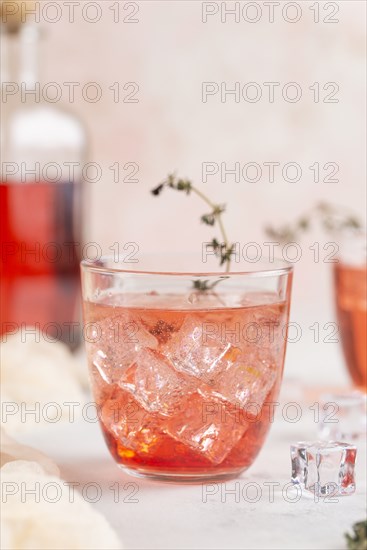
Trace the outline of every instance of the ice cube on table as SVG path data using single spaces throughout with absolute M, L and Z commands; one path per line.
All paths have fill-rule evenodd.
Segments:
M 220 464 L 243 436 L 249 425 L 239 411 L 234 410 L 221 400 L 212 398 L 204 399 L 199 393 L 194 393 L 181 403 L 181 407 L 177 414 L 168 419 L 165 426 L 165 432 L 178 441 L 200 453 L 213 464 Z
M 362 437 L 366 439 L 366 413 L 367 399 L 365 394 L 359 391 L 355 391 L 348 394 L 330 394 L 322 395 L 320 399 L 321 421 L 319 425 L 319 435 L 320 439 L 327 439 L 345 441 L 355 440 Z
M 100 418 L 106 430 L 112 434 L 125 448 L 141 453 L 145 453 L 149 451 L 151 447 L 157 443 L 159 438 L 162 434 L 159 429 L 158 422 L 154 417 L 150 415 L 136 402 L 132 396 L 121 390 L 104 403 L 100 412 Z
M 147 347 L 154 349 L 158 346 L 157 339 L 145 329 L 141 323 L 127 315 L 125 316 L 119 315 L 112 318 L 106 318 L 94 323 L 97 326 L 92 330 L 95 332 L 93 337 L 87 345 L 92 362 L 92 364 L 97 370 L 102 379 L 107 383 L 117 383 L 125 371 L 134 361 L 140 350 Z
M 193 316 L 188 316 L 185 320 L 181 328 L 172 338 L 164 349 L 164 353 L 177 371 L 200 379 L 205 383 L 213 385 L 216 375 L 234 362 L 235 358 L 239 353 L 239 350 L 229 342 L 224 342 L 218 337 L 213 336 L 208 323 L 204 323 L 199 317 Z
M 121 376 L 118 383 L 121 388 L 131 393 L 138 402 L 150 413 L 158 413 L 161 415 L 166 416 L 174 414 L 182 399 L 194 391 L 194 386 L 183 375 L 179 375 L 167 361 L 165 357 L 155 350 L 143 349 L 135 357 L 135 361 Z
M 335 441 L 316 441 L 312 442 L 299 442 L 291 446 L 292 476 L 292 482 L 304 489 L 312 492 L 318 496 L 325 496 L 348 495 L 354 493 L 355 489 L 355 476 L 354 472 L 357 449 L 356 446 L 347 443 Z

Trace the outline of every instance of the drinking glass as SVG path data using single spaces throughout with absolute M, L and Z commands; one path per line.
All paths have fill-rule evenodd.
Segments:
M 339 261 L 334 264 L 334 287 L 337 316 L 344 355 L 349 373 L 355 385 L 366 393 L 367 375 L 367 271 L 366 239 L 365 235 L 358 235 L 341 242 Z
M 130 474 L 170 481 L 195 481 L 235 477 L 250 466 L 261 448 L 273 418 L 273 403 L 277 398 L 281 383 L 286 347 L 292 275 L 292 268 L 286 263 L 236 265 L 227 273 L 219 272 L 218 268 L 204 272 L 202 263 L 181 259 L 184 268 L 175 261 L 166 267 L 164 262 L 156 258 L 139 261 L 139 268 L 106 258 L 93 262 L 82 261 L 82 279 L 85 338 L 92 386 L 102 431 L 109 449 L 116 462 Z

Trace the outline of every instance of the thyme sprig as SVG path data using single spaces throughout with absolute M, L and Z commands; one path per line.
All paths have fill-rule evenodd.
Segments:
M 301 215 L 294 223 L 284 225 L 278 228 L 268 225 L 265 229 L 267 236 L 282 243 L 293 242 L 299 241 L 302 235 L 309 230 L 310 230 L 315 222 L 319 223 L 324 230 L 328 233 L 340 233 L 345 230 L 360 231 L 362 228 L 362 224 L 356 216 L 345 208 L 337 207 L 328 203 L 322 202 L 317 204 L 309 211 Z
M 225 265 L 225 271 L 230 272 L 231 258 L 234 251 L 234 245 L 229 242 L 224 226 L 222 216 L 226 209 L 226 205 L 222 204 L 217 204 L 213 202 L 187 179 L 178 178 L 175 174 L 169 174 L 167 178 L 154 188 L 151 192 L 154 196 L 159 196 L 166 187 L 183 192 L 188 195 L 192 193 L 198 196 L 211 210 L 200 217 L 200 221 L 209 226 L 218 226 L 221 236 L 221 243 L 217 238 L 213 238 L 210 244 L 215 254 L 218 258 L 221 266 Z M 224 278 L 221 278 L 210 285 L 209 282 L 200 280 L 193 281 L 195 290 L 204 291 L 211 289 Z
M 229 278 L 225 276 L 222 276 L 217 280 L 209 284 L 209 280 L 202 280 L 198 279 L 192 281 L 194 290 L 196 290 L 200 292 L 213 291 L 213 290 L 217 284 L 221 282 L 223 280 Z

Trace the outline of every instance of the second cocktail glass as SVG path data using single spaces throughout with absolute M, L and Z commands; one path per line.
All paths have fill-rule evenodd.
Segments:
M 337 317 L 341 336 L 341 340 L 345 359 L 349 373 L 355 385 L 363 392 L 367 392 L 367 344 L 366 340 L 367 328 L 367 246 L 365 234 L 360 234 L 341 242 L 338 262 L 334 264 L 334 287 Z

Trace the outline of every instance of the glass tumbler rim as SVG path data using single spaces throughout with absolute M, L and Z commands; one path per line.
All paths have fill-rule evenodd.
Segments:
M 161 269 L 157 270 L 153 269 L 125 267 L 127 264 L 120 263 L 116 261 L 113 255 L 105 255 L 95 260 L 82 260 L 80 263 L 81 269 L 90 272 L 105 274 L 117 274 L 140 275 L 180 277 L 217 277 L 221 278 L 245 276 L 253 278 L 260 277 L 273 277 L 292 273 L 294 268 L 292 264 L 284 260 L 276 258 L 272 261 L 267 260 L 263 260 L 255 262 L 247 262 L 249 269 L 243 269 L 224 271 L 223 267 L 217 270 L 183 270 Z

